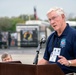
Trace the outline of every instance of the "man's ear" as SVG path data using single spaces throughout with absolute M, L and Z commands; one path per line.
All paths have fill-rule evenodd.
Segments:
M 64 20 L 65 16 L 65 15 L 63 14 L 61 15 Z

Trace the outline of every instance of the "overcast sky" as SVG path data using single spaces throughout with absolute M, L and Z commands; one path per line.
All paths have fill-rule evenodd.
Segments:
M 31 15 L 29 14 L 34 14 L 34 9 L 33 11 L 34 6 L 36 6 L 37 14 L 39 18 L 43 20 L 47 19 L 46 14 L 48 10 L 52 7 L 58 6 L 56 7 L 62 7 L 65 11 L 67 14 L 73 13 L 72 14 L 76 15 L 76 0 L 0 0 L 0 17 L 8 16 L 9 17 L 23 15 L 21 14 L 26 14 Z

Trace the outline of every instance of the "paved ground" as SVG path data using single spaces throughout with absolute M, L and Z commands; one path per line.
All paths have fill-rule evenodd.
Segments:
M 0 58 L 1 56 L 4 52 L 6 52 L 12 55 L 13 60 L 19 60 L 24 64 L 33 64 L 34 60 L 35 57 L 37 52 L 36 53 L 37 49 L 35 46 L 35 48 L 33 47 L 29 48 L 25 48 L 15 47 L 11 47 L 13 48 L 5 49 L 0 49 Z M 41 50 L 40 48 L 39 55 L 39 60 L 43 57 L 44 51 L 45 49 L 43 47 Z M 1 58 L 0 60 L 1 62 Z

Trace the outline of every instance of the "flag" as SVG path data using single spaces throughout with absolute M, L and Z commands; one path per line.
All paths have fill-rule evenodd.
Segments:
M 37 14 L 36 8 L 34 6 L 34 18 L 37 20 L 38 19 Z

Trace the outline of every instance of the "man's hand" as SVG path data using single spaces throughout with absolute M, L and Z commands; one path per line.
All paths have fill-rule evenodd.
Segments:
M 57 56 L 60 58 L 58 61 L 61 65 L 69 66 L 69 62 L 68 61 L 65 57 L 61 56 Z

